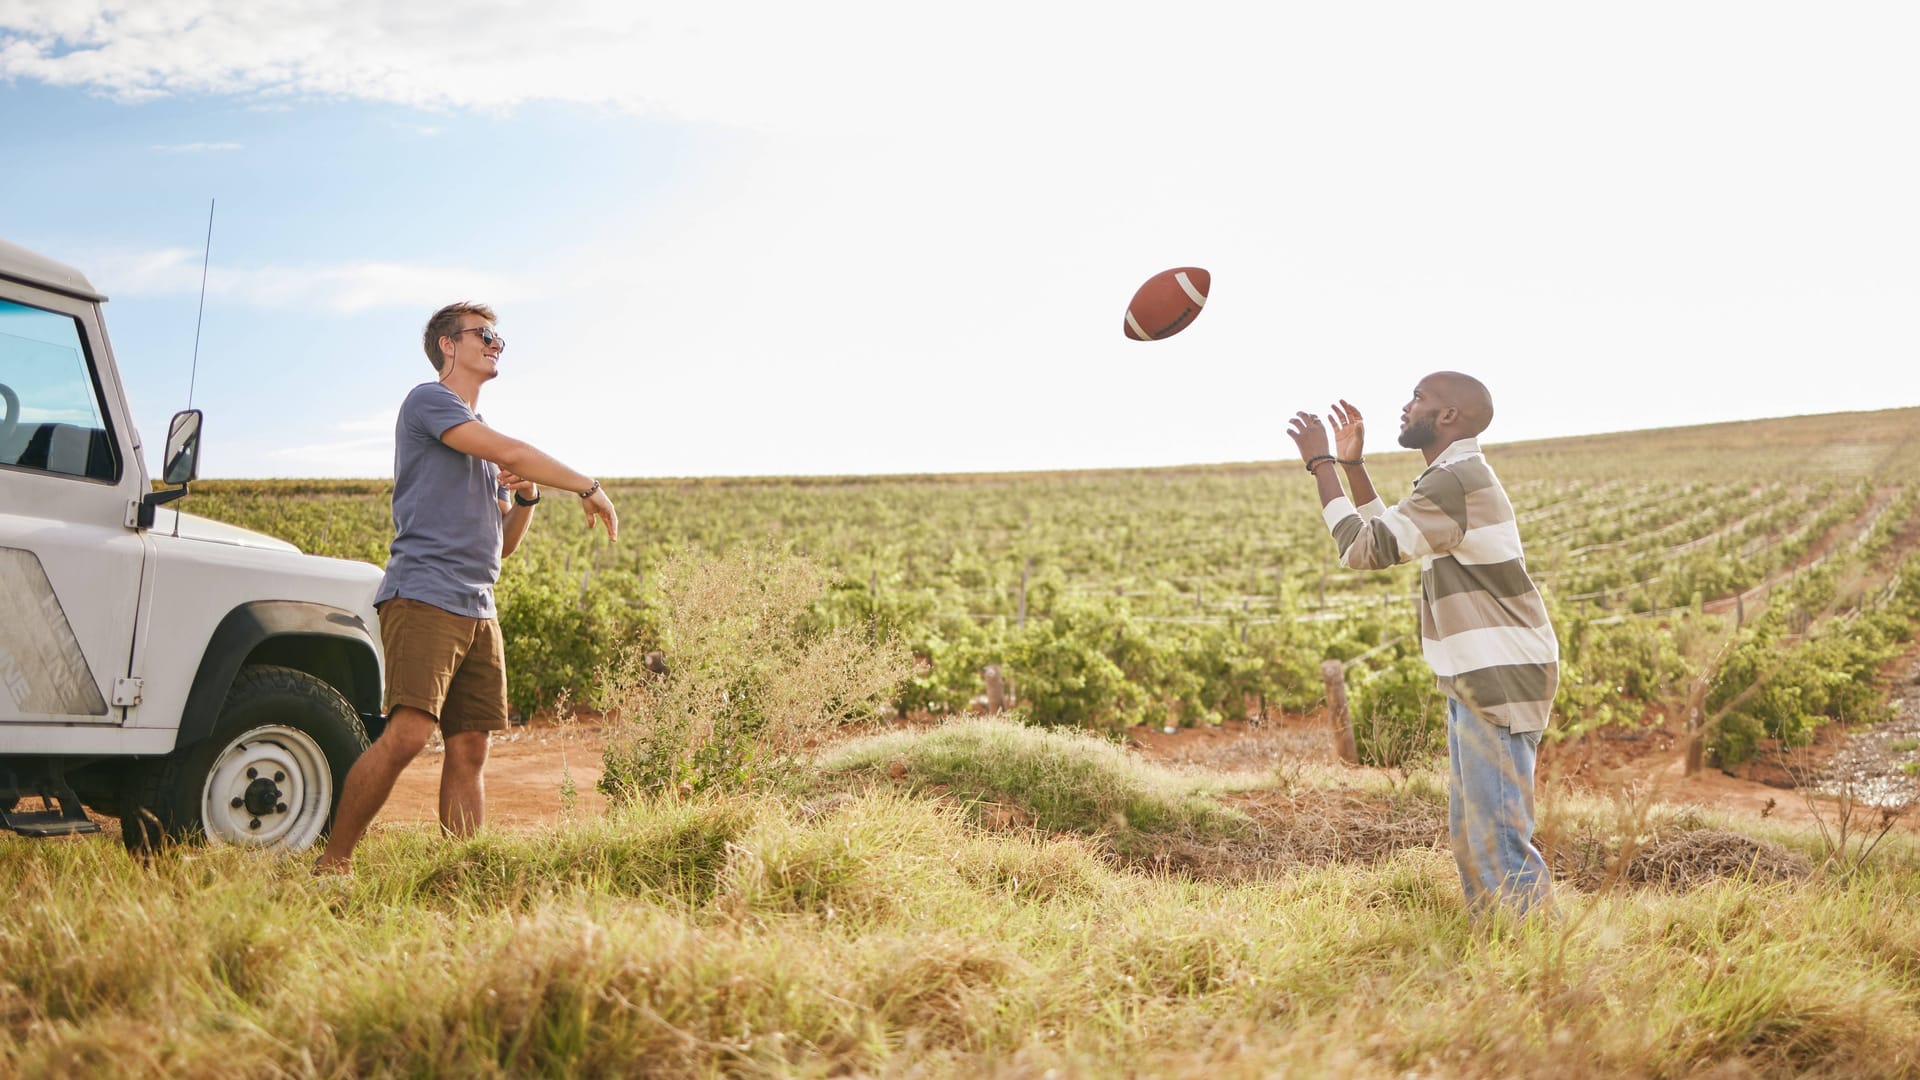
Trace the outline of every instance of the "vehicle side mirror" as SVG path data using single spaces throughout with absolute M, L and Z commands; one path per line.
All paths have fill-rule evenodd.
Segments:
M 193 409 L 176 413 L 171 420 L 163 461 L 163 483 L 170 485 L 186 485 L 197 478 L 199 441 L 203 416 L 201 410 Z
M 197 478 L 199 441 L 203 413 L 191 409 L 176 413 L 169 424 L 169 433 L 162 462 L 162 484 L 177 485 L 170 490 L 148 492 L 140 498 L 128 524 L 142 529 L 152 529 L 156 519 L 156 509 L 188 494 L 188 485 Z

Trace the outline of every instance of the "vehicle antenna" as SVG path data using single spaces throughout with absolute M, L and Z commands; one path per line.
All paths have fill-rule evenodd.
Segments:
M 208 266 L 210 259 L 211 238 L 215 205 L 215 200 L 210 197 L 209 210 L 209 220 L 203 260 L 203 271 L 198 311 L 196 318 L 196 329 L 193 352 L 187 408 L 191 409 L 195 383 L 197 376 L 197 356 L 203 318 Z

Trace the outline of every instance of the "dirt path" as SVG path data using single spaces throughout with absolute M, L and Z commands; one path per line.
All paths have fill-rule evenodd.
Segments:
M 596 788 L 602 773 L 603 731 L 597 723 L 583 722 L 563 725 L 538 723 L 495 735 L 485 772 L 487 816 L 491 826 L 509 829 L 550 825 L 563 819 L 568 809 L 566 786 L 570 777 L 573 790 L 573 809 L 577 814 L 598 815 L 605 811 L 608 801 Z M 437 738 L 403 773 L 378 820 L 384 823 L 436 822 L 443 755 Z

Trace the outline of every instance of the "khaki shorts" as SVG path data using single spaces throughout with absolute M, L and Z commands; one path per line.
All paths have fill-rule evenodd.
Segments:
M 502 730 L 508 728 L 508 707 L 503 644 L 497 620 L 462 616 L 421 601 L 393 597 L 378 606 L 386 670 L 386 703 L 388 711 L 404 706 L 425 711 L 439 723 L 443 736 L 464 732 Z

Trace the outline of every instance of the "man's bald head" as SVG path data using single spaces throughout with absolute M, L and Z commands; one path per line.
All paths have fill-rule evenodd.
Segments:
M 1491 424 L 1493 407 L 1489 391 L 1477 378 L 1457 372 L 1444 371 L 1431 374 L 1420 381 L 1402 414 L 1403 423 L 1398 442 L 1403 446 L 1424 451 L 1430 460 L 1447 446 L 1460 439 L 1476 437 Z
M 1432 373 L 1422 382 L 1444 407 L 1458 409 L 1456 437 L 1478 437 L 1490 424 L 1493 417 L 1493 405 L 1490 393 L 1481 381 L 1463 373 L 1448 371 Z

